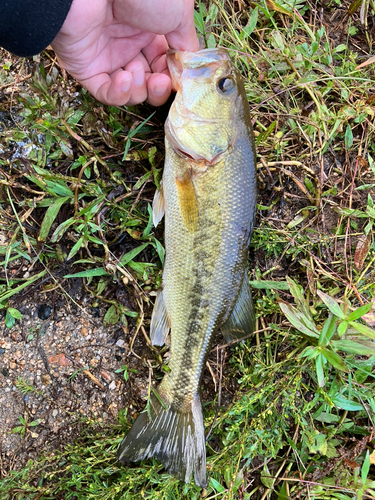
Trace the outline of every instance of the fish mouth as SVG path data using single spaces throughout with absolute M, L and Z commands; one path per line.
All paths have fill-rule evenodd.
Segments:
M 183 74 L 188 75 L 192 72 L 191 76 L 199 77 L 207 79 L 211 78 L 215 73 L 219 66 L 224 64 L 228 66 L 230 65 L 230 59 L 228 53 L 223 49 L 219 49 L 205 49 L 192 53 L 174 50 L 168 50 L 167 55 L 167 62 L 172 81 L 172 85 L 175 90 L 179 90 L 181 83 L 181 78 Z
M 214 156 L 210 160 L 198 154 L 194 153 L 194 157 L 186 151 L 180 148 L 174 147 L 173 148 L 176 154 L 177 154 L 181 157 L 187 160 L 190 162 L 200 163 L 204 162 L 207 166 L 212 166 L 220 162 L 225 152 L 221 152 Z

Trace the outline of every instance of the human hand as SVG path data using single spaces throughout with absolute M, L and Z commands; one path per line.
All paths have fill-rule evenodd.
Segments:
M 194 26 L 194 0 L 73 0 L 72 6 L 60 31 L 51 45 L 55 51 L 60 65 L 74 77 L 97 99 L 105 104 L 116 105 L 134 105 L 146 100 L 155 107 L 166 102 L 171 92 L 171 82 L 165 55 L 169 47 L 178 50 L 195 51 L 199 48 Z

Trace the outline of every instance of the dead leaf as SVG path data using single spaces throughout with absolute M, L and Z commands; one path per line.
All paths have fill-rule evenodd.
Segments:
M 348 16 L 352 16 L 358 9 L 361 5 L 363 1 L 364 0 L 354 0 L 350 5 L 348 9 Z
M 362 63 L 355 68 L 357 70 L 367 66 L 375 62 L 375 56 L 372 56 L 367 60 Z
M 375 325 L 375 295 L 372 300 L 372 309 L 367 313 L 360 318 L 367 323 L 367 325 L 374 329 Z
M 375 94 L 371 94 L 368 98 L 367 97 L 366 104 L 373 105 L 375 101 Z
M 292 12 L 284 8 L 284 7 L 277 3 L 272 0 L 265 0 L 266 2 L 266 4 L 269 10 L 275 11 L 289 16 L 292 16 L 293 14 Z
M 369 250 L 370 242 L 370 238 L 368 235 L 367 237 L 363 236 L 359 238 L 355 252 L 354 259 L 354 264 L 357 270 L 360 271 L 366 258 Z
M 355 469 L 360 468 L 360 465 L 355 461 L 345 458 L 343 461 L 343 465 L 348 468 Z
M 111 381 L 111 377 L 106 371 L 102 370 L 101 369 L 100 373 L 105 380 L 107 381 Z
M 70 361 L 63 353 L 59 353 L 61 354 L 54 355 L 49 358 L 49 363 L 61 366 L 66 366 L 70 365 Z

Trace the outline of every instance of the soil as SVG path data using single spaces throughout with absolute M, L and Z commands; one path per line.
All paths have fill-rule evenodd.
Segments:
M 129 356 L 129 344 L 134 328 L 128 333 L 117 326 L 103 327 L 105 308 L 92 306 L 92 298 L 82 291 L 82 283 L 77 283 L 73 301 L 63 296 L 52 297 L 34 289 L 31 294 L 18 302 L 17 307 L 23 317 L 10 329 L 3 327 L 0 337 L 0 445 L 2 473 L 14 468 L 19 469 L 31 458 L 36 458 L 40 451 L 59 447 L 78 436 L 87 419 L 104 424 L 114 423 L 120 409 L 127 407 L 134 412 L 132 401 L 140 403 L 147 395 L 148 370 L 136 356 Z M 39 425 L 28 426 L 25 436 L 20 432 L 15 433 L 14 429 L 21 425 L 19 417 Z M 20 378 L 34 387 L 33 391 L 24 396 L 21 391 Z M 144 348 L 140 339 L 135 339 L 133 346 L 134 352 L 141 356 Z M 124 381 L 123 372 L 115 373 L 124 366 L 133 371 L 128 381 Z

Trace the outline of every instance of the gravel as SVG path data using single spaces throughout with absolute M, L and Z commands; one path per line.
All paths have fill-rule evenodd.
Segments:
M 66 302 L 60 300 L 60 306 L 48 302 L 48 295 L 36 294 L 18 307 L 23 317 L 10 329 L 6 328 L 2 319 L 0 334 L 0 465 L 3 472 L 20 468 L 26 464 L 28 459 L 37 457 L 42 452 L 57 448 L 79 435 L 87 419 L 99 422 L 103 425 L 115 422 L 119 409 L 128 407 L 131 414 L 135 412 L 133 404 L 137 407 L 147 395 L 148 369 L 144 360 L 151 352 L 142 346 L 142 339 L 136 339 L 133 346 L 140 359 L 129 353 L 130 341 L 135 332 L 134 327 L 129 326 L 129 334 L 120 325 L 103 327 L 104 308 L 93 308 L 88 297 L 81 300 L 82 306 L 74 309 Z M 123 372 L 114 373 L 126 364 L 131 371 L 128 382 L 124 380 Z M 28 421 L 25 433 L 13 431 L 22 425 L 19 416 Z M 25 393 L 19 389 L 26 384 L 35 388 Z

